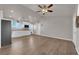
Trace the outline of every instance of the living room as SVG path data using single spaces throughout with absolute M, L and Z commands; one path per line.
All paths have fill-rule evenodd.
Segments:
M 79 53 L 78 42 L 76 39 L 77 38 L 76 35 L 75 31 L 77 30 L 76 27 L 75 22 L 77 11 L 78 5 L 72 4 L 51 4 L 53 5 L 49 4 L 46 5 L 40 4 L 41 5 L 37 4 L 14 4 L 16 5 L 12 4 L 1 4 L 0 7 L 0 16 L 1 22 L 0 20 L 1 24 L 0 22 L 1 26 L 0 27 L 1 35 L 0 33 L 1 37 L 0 42 L 1 42 L 0 47 L 1 47 L 0 52 L 0 54 L 5 55 L 11 54 L 13 55 L 17 54 L 26 55 L 30 54 L 33 55 L 59 55 L 57 54 L 62 55 L 66 54 L 69 55 L 74 55 Z M 50 12 L 45 11 L 47 12 L 45 14 L 41 12 L 36 12 L 39 11 L 40 11 L 41 8 L 38 6 L 51 6 L 50 9 L 54 11 Z M 11 26 L 9 30 L 9 28 L 6 24 L 5 22 L 4 24 L 4 20 L 11 22 L 8 24 Z M 9 36 L 10 40 L 10 41 L 8 40 L 6 36 Z M 5 43 L 7 42 L 9 41 L 9 43 Z M 74 47 L 75 45 L 75 49 Z M 5 25 L 2 25 L 3 24 Z

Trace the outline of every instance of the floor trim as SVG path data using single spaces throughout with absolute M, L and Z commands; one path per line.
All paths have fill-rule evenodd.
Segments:
M 62 40 L 71 41 L 73 40 L 71 39 L 64 38 L 58 37 L 51 37 L 46 35 L 42 35 L 34 34 L 33 35 L 43 36 L 44 37 L 53 38 Z
M 75 47 L 76 50 L 79 56 L 79 53 L 77 47 Z
M 78 48 L 77 48 L 75 43 L 72 41 L 74 45 L 78 55 L 79 55 L 79 53 Z

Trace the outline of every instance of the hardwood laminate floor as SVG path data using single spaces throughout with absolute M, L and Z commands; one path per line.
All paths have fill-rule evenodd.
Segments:
M 3 55 L 77 55 L 77 53 L 75 49 L 74 44 L 70 41 L 63 40 L 59 39 L 46 37 L 36 35 L 33 35 L 29 36 L 17 38 L 12 39 L 12 44 L 4 47 L 0 48 L 0 54 Z

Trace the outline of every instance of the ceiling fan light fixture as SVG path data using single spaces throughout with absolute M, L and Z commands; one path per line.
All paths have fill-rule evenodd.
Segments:
M 50 6 L 42 5 L 44 6 L 39 5 L 37 6 L 41 8 L 41 11 L 36 11 L 38 12 L 42 12 L 44 16 L 47 12 L 52 12 L 54 11 L 49 9 L 54 5 L 52 4 L 48 5 Z
M 47 13 L 48 12 L 47 9 L 42 9 L 42 13 Z

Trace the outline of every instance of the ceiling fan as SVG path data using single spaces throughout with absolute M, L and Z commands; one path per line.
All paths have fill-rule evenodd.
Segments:
M 38 5 L 39 9 L 40 8 L 42 9 L 36 12 L 42 12 L 44 16 L 47 12 L 53 12 L 53 10 L 49 9 L 54 5 L 52 4 L 48 5 L 50 6 L 42 5 Z

